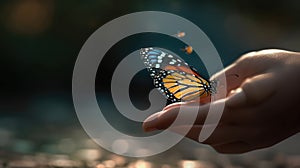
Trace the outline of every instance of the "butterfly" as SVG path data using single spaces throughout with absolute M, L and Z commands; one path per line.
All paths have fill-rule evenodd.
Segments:
M 153 79 L 154 85 L 171 103 L 184 101 L 188 101 L 193 100 L 197 98 L 204 98 L 210 96 L 216 92 L 216 81 L 209 81 L 203 78 L 196 70 L 196 69 L 190 66 L 183 60 L 177 56 L 170 54 L 159 49 L 153 48 L 141 48 L 140 53 L 141 57 L 146 67 L 150 74 Z

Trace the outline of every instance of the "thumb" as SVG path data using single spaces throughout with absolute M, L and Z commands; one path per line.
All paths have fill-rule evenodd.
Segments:
M 228 93 L 232 90 L 237 88 L 241 86 L 241 85 L 244 81 L 246 79 L 249 77 L 257 75 L 263 73 L 268 67 L 265 63 L 265 58 L 263 55 L 259 54 L 261 52 L 251 52 L 244 55 L 235 62 L 223 70 L 217 73 L 211 77 L 211 80 L 217 81 L 218 82 L 218 86 L 226 86 L 227 93 Z

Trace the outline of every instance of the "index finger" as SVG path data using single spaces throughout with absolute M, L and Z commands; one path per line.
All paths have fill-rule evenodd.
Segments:
M 223 112 L 223 109 L 217 110 L 213 107 L 216 107 L 220 105 L 225 103 L 225 99 L 223 99 L 218 101 L 202 105 L 202 106 L 197 105 L 185 104 L 177 105 L 167 109 L 161 112 L 154 114 L 146 119 L 143 125 L 143 126 L 145 130 L 162 129 L 166 129 L 171 126 L 175 126 L 187 124 L 184 122 L 191 119 L 195 119 L 194 124 L 195 125 L 211 124 L 215 124 L 219 122 L 219 119 L 217 120 L 212 119 L 219 116 L 221 119 L 221 116 L 225 113 L 229 113 L 229 110 L 225 108 Z M 176 122 L 176 125 L 172 125 L 173 123 L 177 118 L 179 113 L 179 112 L 183 113 L 180 116 L 179 122 Z M 210 116 L 212 116 L 210 120 L 206 121 L 209 112 L 211 112 Z M 211 108 L 214 110 L 210 111 L 210 109 Z M 196 116 L 196 118 L 192 117 Z M 197 113 L 196 115 L 194 114 Z M 229 115 L 224 115 L 227 116 Z

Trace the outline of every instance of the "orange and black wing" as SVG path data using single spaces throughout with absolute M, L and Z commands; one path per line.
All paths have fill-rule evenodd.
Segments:
M 158 49 L 150 48 L 146 48 L 141 50 L 142 58 L 149 72 L 151 77 L 153 78 L 155 87 L 162 93 L 166 96 L 166 98 L 172 102 L 187 101 L 192 100 L 196 98 L 209 96 L 211 93 L 211 86 L 209 82 L 203 78 L 192 68 L 184 61 L 180 58 L 167 53 L 162 51 Z

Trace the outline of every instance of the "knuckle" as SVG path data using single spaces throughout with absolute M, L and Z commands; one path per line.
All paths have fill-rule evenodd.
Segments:
M 258 92 L 258 88 L 257 87 L 253 82 L 251 79 L 246 79 L 242 85 L 241 87 L 243 90 L 246 96 L 248 102 L 249 101 L 251 103 L 255 103 L 257 102 L 259 98 L 258 96 L 259 96 L 257 92 Z
M 237 61 L 237 64 L 243 64 L 247 63 L 254 58 L 252 57 L 255 56 L 257 52 L 251 52 L 246 54 L 245 54 L 240 57 Z
M 247 78 L 243 83 L 242 85 L 242 89 L 246 92 L 250 92 L 254 91 L 254 87 L 251 79 Z

